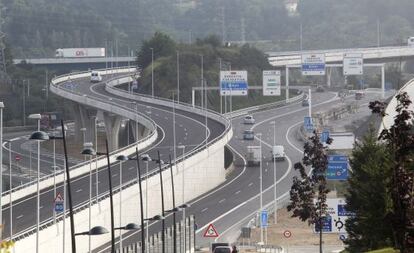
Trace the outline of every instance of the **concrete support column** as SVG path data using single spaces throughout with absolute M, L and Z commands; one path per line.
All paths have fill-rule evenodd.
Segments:
M 81 120 L 81 128 L 85 128 L 86 129 L 85 136 L 85 142 L 89 142 L 93 143 L 94 142 L 95 134 L 95 118 L 97 114 L 96 110 L 85 107 L 86 106 L 79 105 L 79 116 Z M 76 129 L 79 130 L 80 128 Z
M 149 134 L 149 129 L 148 129 L 142 125 L 138 123 L 138 140 L 143 138 L 145 136 Z M 137 141 L 137 136 L 136 131 L 137 123 L 134 121 L 130 120 L 129 122 L 134 138 L 135 141 Z
M 82 119 L 80 115 L 79 110 L 80 105 L 76 103 L 73 103 L 73 107 L 72 105 L 73 111 L 75 124 L 74 129 L 74 133 L 75 141 L 77 142 L 81 142 L 82 140 L 82 132 L 79 130 L 83 127 L 82 123 Z
M 110 151 L 113 151 L 119 148 L 119 132 L 122 118 L 116 115 L 104 112 L 103 115 L 104 115 L 104 119 L 106 134 Z
M 332 72 L 332 68 L 326 68 L 326 73 L 327 87 L 330 88 L 331 86 L 331 80 Z
M 290 101 L 289 100 L 289 68 L 290 67 L 286 66 L 285 76 L 286 80 L 286 102 Z

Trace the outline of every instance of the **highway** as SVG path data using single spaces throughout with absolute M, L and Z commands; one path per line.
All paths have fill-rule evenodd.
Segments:
M 156 142 L 155 146 L 146 151 L 151 157 L 156 158 L 158 149 L 161 154 L 161 159 L 167 161 L 170 154 L 173 156 L 172 109 L 152 104 L 142 103 L 138 102 L 140 112 L 147 112 L 153 120 L 157 122 L 158 126 L 159 138 Z M 177 141 L 176 145 L 183 145 L 187 146 L 186 151 L 189 152 L 203 144 L 204 146 L 205 138 L 205 118 L 199 115 L 176 110 L 177 137 Z M 13 233 L 18 234 L 33 229 L 36 221 L 36 212 L 32 211 L 36 204 L 36 195 L 31 195 L 26 198 L 13 202 Z M 83 205 L 89 200 L 89 175 L 85 175 L 72 180 L 72 192 L 75 206 Z M 98 96 L 107 100 L 109 95 L 104 91 L 102 83 L 93 85 L 86 79 L 80 79 L 72 88 L 89 96 Z M 40 220 L 44 221 L 53 217 L 53 187 L 41 191 Z M 225 127 L 219 122 L 209 119 L 208 122 L 208 137 L 210 141 L 218 136 L 224 131 Z M 126 182 L 136 177 L 136 161 L 130 161 L 123 164 L 123 181 Z M 99 178 L 99 195 L 108 191 L 108 185 L 106 167 L 100 169 L 98 176 Z M 118 186 L 119 178 L 119 166 L 112 166 L 112 180 L 114 188 Z M 121 98 L 113 98 L 112 101 L 124 106 L 131 106 L 132 101 Z M 9 220 L 9 206 L 3 206 L 3 220 Z M 3 237 L 9 237 L 9 222 L 3 222 L 7 225 L 4 228 Z M 156 164 L 150 163 L 149 169 L 150 171 L 156 168 Z M 62 185 L 57 185 L 57 192 L 62 192 L 63 188 Z M 95 174 L 92 182 L 95 186 Z M 94 186 L 92 195 L 96 195 Z M 59 140 L 56 145 L 62 145 Z M 16 147 L 21 147 L 16 142 Z M 142 162 L 142 168 L 146 167 Z M 135 107 L 130 109 L 135 111 Z M 6 151 L 4 156 L 8 155 Z
M 273 164 L 270 160 L 270 148 L 273 143 L 273 127 L 268 122 L 275 120 L 277 124 L 276 129 L 276 144 L 284 145 L 287 156 L 286 161 L 277 162 L 277 194 L 281 207 L 287 200 L 293 176 L 297 174 L 293 169 L 293 164 L 301 160 L 303 143 L 296 136 L 297 130 L 303 123 L 303 118 L 308 112 L 308 107 L 302 107 L 301 102 L 277 108 L 259 112 L 253 114 L 256 121 L 255 126 L 243 124 L 243 117 L 233 119 L 234 136 L 230 143 L 231 148 L 235 151 L 235 172 L 219 187 L 191 201 L 191 207 L 187 209 L 186 213 L 195 215 L 198 227 L 197 234 L 197 246 L 206 247 L 214 240 L 203 238 L 203 233 L 208 224 L 213 223 L 220 235 L 219 241 L 235 241 L 242 226 L 248 223 L 251 218 L 257 213 L 260 204 L 259 199 L 260 186 L 259 167 L 247 167 L 244 156 L 247 145 L 259 145 L 258 139 L 251 141 L 242 140 L 242 133 L 244 129 L 253 128 L 256 134 L 262 133 L 263 143 L 263 187 L 264 191 L 263 200 L 264 206 L 272 203 L 274 197 L 273 190 Z M 313 110 L 328 108 L 341 103 L 334 92 L 313 93 Z M 133 231 L 123 236 L 123 246 L 136 242 L 139 231 Z M 373 99 L 379 98 L 381 94 L 369 94 L 359 103 L 364 104 Z M 99 248 L 94 252 L 106 252 L 109 248 L 109 244 Z M 150 232 L 159 231 L 160 224 L 152 224 Z M 354 96 L 349 96 L 346 101 L 355 101 Z M 177 217 L 181 218 L 182 214 L 178 213 Z

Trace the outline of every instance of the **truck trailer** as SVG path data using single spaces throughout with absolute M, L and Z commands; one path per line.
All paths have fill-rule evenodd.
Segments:
M 58 58 L 75 58 L 96 57 L 105 57 L 105 48 L 58 48 L 60 49 L 56 49 L 55 57 Z

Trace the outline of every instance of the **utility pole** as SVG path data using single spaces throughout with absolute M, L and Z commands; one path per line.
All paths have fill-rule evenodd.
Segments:
M 245 20 L 243 16 L 241 19 L 241 40 L 242 44 L 245 44 L 246 40 L 246 35 L 245 24 Z
M 381 20 L 377 19 L 377 47 L 380 47 L 381 35 L 381 30 L 380 21 Z
M 225 10 L 224 5 L 221 10 L 222 28 L 222 44 L 225 45 L 226 36 L 225 31 Z

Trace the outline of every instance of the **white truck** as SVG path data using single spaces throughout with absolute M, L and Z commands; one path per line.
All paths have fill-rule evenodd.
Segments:
M 260 165 L 261 159 L 261 153 L 260 146 L 247 146 L 247 150 L 246 159 L 249 167 L 250 166 L 256 166 Z
M 55 56 L 57 58 L 75 58 L 96 57 L 105 57 L 105 48 L 58 48 L 60 49 L 56 49 Z
M 286 154 L 285 156 L 284 146 L 282 145 L 276 145 L 272 147 L 272 152 L 271 150 L 272 156 L 272 160 L 275 161 L 281 160 L 285 160 Z

